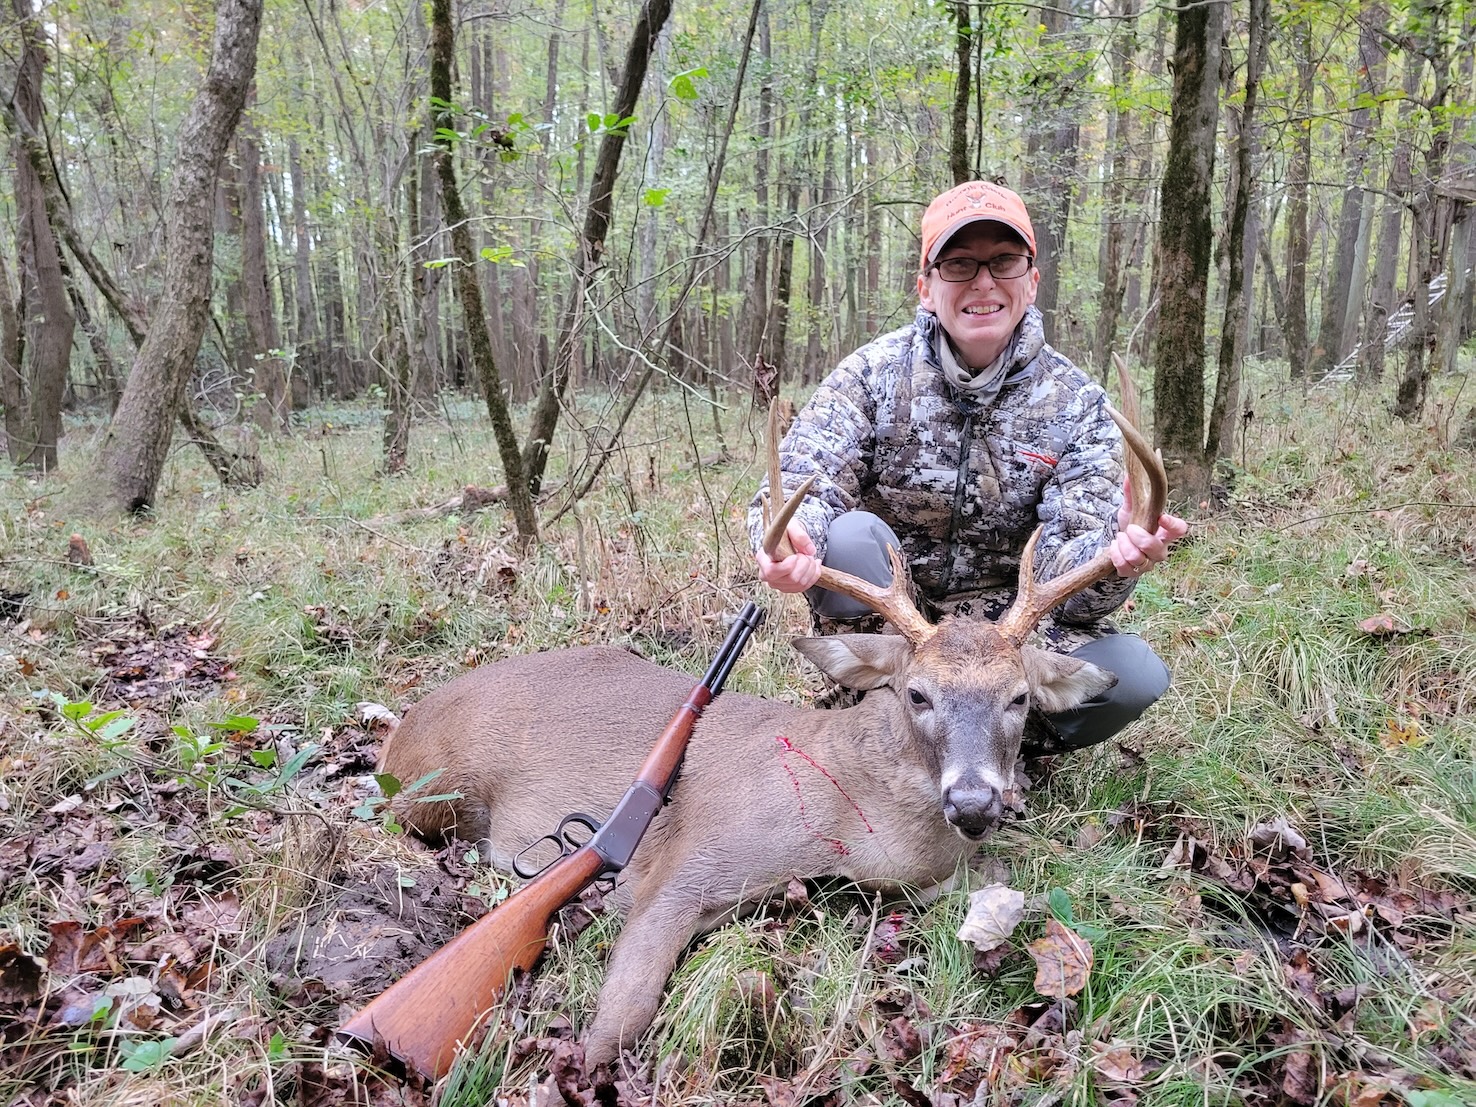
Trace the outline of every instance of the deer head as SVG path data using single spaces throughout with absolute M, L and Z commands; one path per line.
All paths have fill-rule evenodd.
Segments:
M 1108 550 L 1077 569 L 1045 583 L 1036 581 L 1033 564 L 1038 528 L 1022 553 L 1018 591 L 1014 603 L 997 621 L 948 615 L 934 625 L 920 613 L 908 594 L 908 573 L 897 550 L 889 550 L 893 581 L 885 588 L 824 566 L 818 584 L 858 600 L 886 618 L 899 634 L 855 634 L 795 640 L 796 648 L 835 680 L 856 690 L 890 689 L 897 701 L 889 708 L 903 717 L 899 726 L 933 766 L 945 817 L 959 834 L 974 840 L 997 825 L 1011 792 L 1027 714 L 1033 706 L 1048 714 L 1066 711 L 1114 685 L 1117 677 L 1088 663 L 1025 644 L 1041 617 L 1079 592 L 1116 571 Z M 1157 527 L 1168 489 L 1161 461 L 1131 424 L 1109 408 L 1128 445 L 1133 499 L 1132 522 L 1151 530 Z M 762 546 L 771 557 L 782 558 L 794 552 L 783 536 L 812 481 L 811 477 L 776 511 L 765 501 L 766 529 Z M 769 489 L 783 490 L 772 413 L 769 440 Z

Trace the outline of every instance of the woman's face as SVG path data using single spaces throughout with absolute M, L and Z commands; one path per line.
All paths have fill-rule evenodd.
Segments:
M 990 365 L 1005 348 L 1027 309 L 1035 301 L 1040 272 L 1033 266 L 1022 276 L 998 280 L 982 265 L 972 281 L 957 283 L 944 281 L 933 266 L 917 280 L 921 306 L 935 314 L 967 365 L 976 369 Z M 955 233 L 935 260 L 966 256 L 983 262 L 1006 253 L 1027 254 L 1029 249 L 1012 230 L 1000 223 L 986 221 L 968 224 Z

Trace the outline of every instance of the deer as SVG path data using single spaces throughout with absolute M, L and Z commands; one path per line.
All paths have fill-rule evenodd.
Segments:
M 754 907 L 793 879 L 839 877 L 869 891 L 936 887 L 950 880 L 1011 803 L 1027 711 L 1064 712 L 1113 685 L 1115 676 L 1088 663 L 1033 646 L 1026 641 L 1044 614 L 1115 570 L 1108 550 L 1077 569 L 1047 582 L 1036 581 L 1032 562 L 1038 528 L 1023 551 L 1016 600 L 997 621 L 949 614 L 931 624 L 911 601 L 903 558 L 891 549 L 892 581 L 886 588 L 825 567 L 819 582 L 881 613 L 896 633 L 796 637 L 796 650 L 838 683 L 866 693 L 854 706 L 817 710 L 729 690 L 711 702 L 694 729 L 676 786 L 624 873 L 614 903 L 626 912 L 583 1043 L 590 1071 L 634 1046 L 655 1019 L 667 981 L 692 939 Z M 440 770 L 434 789 L 459 798 L 404 804 L 396 809 L 404 825 L 433 843 L 452 835 L 478 843 L 494 866 L 506 872 L 572 808 L 603 820 L 623 794 L 653 738 L 690 691 L 691 677 L 612 646 L 590 646 L 509 658 L 465 673 L 411 707 L 386 741 L 378 768 L 406 782 Z M 1130 450 L 1133 521 L 1152 530 L 1163 509 L 1167 487 L 1162 463 L 1131 424 L 1112 411 Z M 770 520 L 763 542 L 773 553 L 807 488 L 801 487 Z M 771 489 L 779 489 L 776 439 L 770 438 Z

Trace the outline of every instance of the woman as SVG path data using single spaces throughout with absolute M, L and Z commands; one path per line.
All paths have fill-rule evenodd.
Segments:
M 1124 476 L 1122 436 L 1105 411 L 1106 393 L 1044 340 L 1041 315 L 1033 306 L 1039 281 L 1033 226 L 1019 195 L 993 183 L 970 182 L 938 195 L 923 215 L 917 315 L 911 324 L 875 340 L 849 356 L 829 375 L 799 414 L 780 448 L 786 490 L 814 472 L 818 481 L 788 530 L 795 554 L 776 562 L 759 549 L 760 497 L 749 509 L 760 579 L 782 592 L 805 592 L 818 621 L 854 622 L 870 613 L 856 601 L 816 587 L 822 563 L 884 585 L 891 577 L 884 550 L 889 543 L 901 549 L 924 608 L 993 618 L 1009 604 L 1026 540 L 1038 524 L 1044 528 L 1036 553 L 1037 575 L 1049 580 L 1109 548 L 1118 574 L 1074 596 L 1038 628 L 1047 646 L 1082 658 L 1119 676 L 1117 685 L 1086 705 L 1034 727 L 1033 754 L 1103 742 L 1144 711 L 1169 685 L 1167 669 L 1140 637 L 1119 633 L 1103 619 L 1125 601 L 1142 575 L 1167 557 L 1169 544 L 1188 531 L 1184 520 L 1165 514 L 1154 532 L 1121 524 Z

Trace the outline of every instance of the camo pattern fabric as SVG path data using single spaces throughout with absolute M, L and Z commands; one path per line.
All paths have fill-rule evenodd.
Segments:
M 949 385 L 937 360 L 938 319 L 920 307 L 913 323 L 865 345 L 842 361 L 800 411 L 780 447 L 784 489 L 789 493 L 813 472 L 818 479 L 798 514 L 823 559 L 830 521 L 847 510 L 868 509 L 886 521 L 901 538 L 917 598 L 926 613 L 995 616 L 1012 599 L 1024 546 L 1037 524 L 1043 528 L 1035 556 L 1036 574 L 1045 581 L 1087 562 L 1114 537 L 1124 478 L 1123 443 L 1100 386 L 1044 341 L 1041 315 L 1032 305 L 1021 321 L 998 393 L 982 400 Z M 1114 575 L 1074 597 L 1040 624 L 1036 641 L 1062 653 L 1115 628 L 1101 621 L 1128 598 L 1136 582 Z M 767 477 L 749 508 L 750 534 L 756 549 L 762 533 L 761 499 L 767 492 Z

